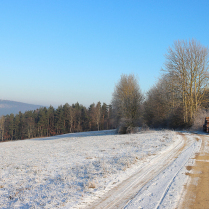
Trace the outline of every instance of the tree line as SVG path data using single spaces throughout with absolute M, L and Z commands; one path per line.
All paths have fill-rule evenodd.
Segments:
M 209 50 L 197 41 L 193 39 L 188 41 L 183 40 L 174 42 L 173 46 L 168 48 L 167 54 L 165 56 L 165 66 L 162 74 L 155 85 L 144 96 L 141 92 L 137 77 L 132 74 L 126 75 L 122 75 L 115 87 L 112 97 L 111 105 L 101 104 L 100 102 L 90 105 L 89 109 L 78 103 L 71 105 L 67 104 L 60 106 L 55 110 L 51 105 L 49 108 L 44 107 L 33 111 L 29 111 L 15 115 L 11 114 L 0 118 L 0 138 L 2 141 L 7 140 L 12 140 L 38 137 L 53 136 L 59 134 L 87 131 L 110 129 L 117 127 L 119 133 L 129 133 L 133 131 L 134 127 L 144 126 L 154 128 L 170 128 L 174 129 L 189 128 L 194 124 L 199 112 L 203 113 L 208 116 L 209 102 L 209 90 L 208 86 L 209 78 L 209 59 L 208 61 Z
M 136 78 L 134 75 L 122 75 L 120 80 L 116 86 L 113 95 L 112 103 L 116 121 L 120 133 L 129 132 L 136 126 L 142 126 L 156 128 L 170 128 L 175 129 L 190 128 L 199 116 L 198 112 L 204 112 L 205 116 L 209 116 L 209 91 L 208 87 L 209 75 L 208 71 L 209 67 L 208 58 L 209 52 L 208 48 L 203 46 L 196 40 L 193 39 L 188 41 L 182 40 L 175 41 L 173 46 L 168 48 L 167 54 L 165 56 L 166 60 L 162 75 L 154 86 L 143 96 Z M 199 127 L 203 127 L 201 123 Z M 202 118 L 200 121 L 204 122 Z
M 113 122 L 112 106 L 105 103 L 101 104 L 99 101 L 97 104 L 91 104 L 88 108 L 78 103 L 70 105 L 67 103 L 63 106 L 61 105 L 56 109 L 51 106 L 49 108 L 43 107 L 36 110 L 27 111 L 24 113 L 18 112 L 20 113 L 15 115 L 13 114 L 8 115 L 0 117 L 0 140 L 3 141 L 23 139 L 30 138 L 41 137 L 45 137 L 69 133 L 88 131 L 102 130 L 115 128 Z
M 207 114 L 209 100 L 208 99 L 209 92 L 208 87 L 209 76 L 208 71 L 209 67 L 208 62 L 208 58 L 209 50 L 197 41 L 193 39 L 189 41 L 175 41 L 173 47 L 169 47 L 167 54 L 165 56 L 166 60 L 162 75 L 155 86 L 149 90 L 146 101 L 144 105 L 144 115 L 145 121 L 148 126 L 158 127 L 181 128 L 187 128 L 192 126 L 196 117 L 198 117 L 197 111 L 201 109 L 205 109 Z

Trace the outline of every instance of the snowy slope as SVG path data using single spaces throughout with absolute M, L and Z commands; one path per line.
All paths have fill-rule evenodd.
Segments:
M 68 134 L 60 136 L 19 141 L 0 143 L 0 208 L 84 208 L 107 193 L 130 176 L 143 165 L 149 162 L 169 147 L 171 147 L 180 140 L 176 133 L 171 131 L 151 131 L 128 135 L 116 135 L 114 130 L 109 131 L 91 132 L 82 133 Z M 134 204 L 141 207 L 141 203 L 133 200 L 127 208 L 135 208 Z M 178 190 L 182 190 L 182 185 L 177 184 Z M 191 147 L 193 143 L 191 139 L 187 147 Z M 165 192 L 160 196 L 167 201 L 163 195 Z M 146 200 L 144 204 L 151 200 Z M 143 195 L 139 191 L 139 195 Z

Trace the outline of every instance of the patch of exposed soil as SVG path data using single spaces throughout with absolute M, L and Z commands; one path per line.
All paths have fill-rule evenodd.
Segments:
M 194 166 L 186 166 L 186 169 L 190 171 L 191 169 L 192 171 L 192 167 Z
M 186 167 L 188 171 L 191 171 L 191 173 L 185 173 L 191 177 L 191 179 L 190 183 L 186 188 L 186 192 L 183 203 L 182 203 L 180 208 L 184 209 L 188 208 L 189 209 L 208 209 L 209 207 L 209 153 L 207 152 L 208 146 L 208 137 L 204 136 L 201 136 L 202 140 L 202 147 L 201 145 L 200 153 L 195 155 L 195 165 L 193 166 L 188 166 Z

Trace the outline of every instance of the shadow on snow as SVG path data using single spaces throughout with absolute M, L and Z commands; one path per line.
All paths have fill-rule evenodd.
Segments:
M 38 138 L 28 139 L 29 140 L 53 140 L 65 138 L 74 138 L 81 137 L 98 136 L 113 135 L 117 134 L 116 131 L 116 129 L 111 129 L 113 130 L 109 130 L 95 131 L 83 132 L 71 133 L 59 135 L 47 137 Z

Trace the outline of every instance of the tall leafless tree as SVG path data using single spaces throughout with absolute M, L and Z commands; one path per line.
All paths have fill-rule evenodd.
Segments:
M 174 79 L 171 75 L 167 74 L 163 74 L 159 79 L 156 85 L 154 86 L 148 91 L 146 99 L 144 103 L 143 102 L 144 110 L 144 121 L 148 126 L 152 127 L 156 127 L 167 128 L 167 127 L 174 128 L 182 127 L 184 125 L 183 122 L 181 104 L 181 98 L 178 92 L 178 87 L 173 80 Z
M 116 84 L 114 92 L 112 96 L 112 106 L 115 113 L 115 115 L 118 125 L 122 120 L 126 122 L 126 126 L 135 126 L 140 117 L 141 114 L 140 109 L 143 98 L 138 82 L 136 78 L 133 74 L 129 74 L 131 75 L 121 75 L 121 78 L 117 84 Z
M 190 122 L 193 118 L 194 114 L 197 110 L 198 106 L 202 103 L 204 96 L 205 90 L 208 84 L 209 77 L 208 72 L 209 67 L 208 62 L 208 55 L 209 51 L 207 47 L 202 46 L 200 43 L 193 39 L 189 41 L 178 41 L 174 42 L 174 46 L 169 48 L 166 57 L 165 69 L 168 74 L 171 75 L 174 86 L 178 91 L 181 96 L 181 100 L 184 112 L 184 120 L 186 123 Z

